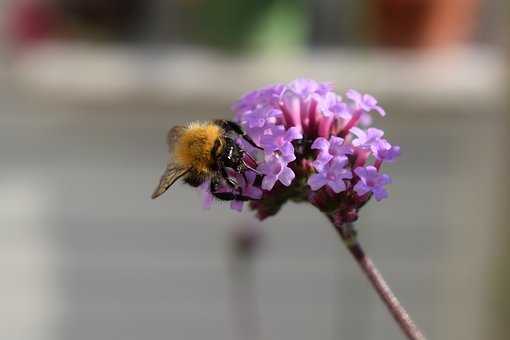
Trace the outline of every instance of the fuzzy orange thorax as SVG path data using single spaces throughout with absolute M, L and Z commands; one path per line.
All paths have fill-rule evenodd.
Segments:
M 214 162 L 214 160 L 211 154 L 215 141 L 220 137 L 222 132 L 220 127 L 211 123 L 191 123 L 176 143 L 174 151 L 176 162 L 183 167 L 189 168 L 193 168 L 203 173 L 207 173 Z

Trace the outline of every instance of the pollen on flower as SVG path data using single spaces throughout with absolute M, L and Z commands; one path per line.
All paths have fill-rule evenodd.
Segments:
M 251 209 L 255 209 L 260 219 L 276 214 L 287 201 L 308 202 L 329 214 L 334 212 L 337 219 L 343 222 L 351 222 L 358 218 L 358 212 L 373 196 L 378 201 L 389 196 L 385 186 L 391 183 L 390 176 L 381 172 L 383 162 L 393 162 L 400 154 L 400 147 L 392 144 L 385 138 L 382 130 L 371 126 L 373 113 L 383 117 L 387 114 L 374 97 L 351 89 L 342 94 L 336 92 L 331 84 L 301 78 L 286 84 L 275 84 L 248 93 L 232 106 L 236 119 L 248 136 L 263 150 L 258 150 L 241 139 L 238 142 L 253 163 L 252 170 L 237 173 L 234 168 L 230 174 L 238 185 L 238 189 L 224 183 L 216 190 L 233 193 L 236 198 L 231 203 L 232 209 L 241 210 L 244 202 L 249 200 Z M 209 185 L 203 184 L 204 206 L 210 206 L 213 201 Z

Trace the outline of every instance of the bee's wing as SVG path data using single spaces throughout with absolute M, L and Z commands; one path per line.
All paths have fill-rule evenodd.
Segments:
M 168 190 L 168 188 L 176 182 L 180 178 L 186 174 L 190 169 L 179 167 L 170 163 L 167 167 L 163 175 L 162 175 L 158 186 L 150 198 L 154 199 L 158 197 Z
M 170 160 L 164 173 L 161 177 L 160 181 L 158 186 L 152 195 L 152 200 L 158 197 L 168 190 L 168 188 L 172 185 L 180 178 L 186 174 L 190 170 L 186 168 L 180 167 L 174 163 L 173 158 L 174 145 L 182 135 L 186 127 L 177 125 L 170 129 L 167 135 L 167 142 L 169 149 L 170 156 Z
M 187 127 L 183 126 L 178 125 L 173 127 L 172 127 L 169 131 L 167 135 L 167 143 L 169 147 L 169 151 L 171 155 L 173 153 L 173 149 L 175 144 L 182 135 L 186 128 Z

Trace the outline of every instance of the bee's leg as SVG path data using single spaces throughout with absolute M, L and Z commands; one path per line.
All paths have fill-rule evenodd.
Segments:
M 235 200 L 237 195 L 233 192 L 216 192 L 218 189 L 221 183 L 221 178 L 219 177 L 214 177 L 211 179 L 210 186 L 210 191 L 212 195 L 218 199 L 226 201 L 230 201 Z
M 211 194 L 213 194 L 217 191 L 220 184 L 220 181 L 218 177 L 212 177 L 210 181 L 210 186 L 209 186 Z
M 211 178 L 210 185 L 210 191 L 213 196 L 221 200 L 227 201 L 231 201 L 235 199 L 235 194 L 231 192 L 216 192 L 218 189 L 221 183 L 221 178 L 215 176 Z
M 249 197 L 242 195 L 235 195 L 235 200 L 238 201 L 249 201 L 250 199 Z
M 212 195 L 218 199 L 225 201 L 231 201 L 235 200 L 240 201 L 247 201 L 251 199 L 247 197 L 233 192 L 216 192 L 216 191 L 221 183 L 220 178 L 216 177 L 211 178 L 210 187 L 210 191 Z
M 223 192 L 217 193 L 215 192 L 211 194 L 216 198 L 225 201 L 232 201 L 236 199 L 236 195 L 234 193 L 230 192 Z
M 214 123 L 220 126 L 227 132 L 233 131 L 234 132 L 239 135 L 251 145 L 256 148 L 262 150 L 262 148 L 255 143 L 250 136 L 246 134 L 246 133 L 240 125 L 232 121 L 226 120 L 215 120 Z
M 221 200 L 226 201 L 234 201 L 232 200 L 241 201 L 249 201 L 250 199 L 251 198 L 241 195 L 235 194 L 231 192 L 223 192 L 219 193 L 212 193 L 213 196 Z
M 241 189 L 237 181 L 229 176 L 224 166 L 220 161 L 218 165 L 221 175 L 226 182 L 228 186 L 229 186 L 235 190 L 241 192 Z
M 239 164 L 239 168 L 241 169 L 237 170 L 240 172 L 247 169 L 252 171 L 256 173 L 257 174 L 262 174 L 255 168 L 257 166 L 257 162 L 255 158 L 247 152 L 243 151 L 245 150 L 240 150 L 242 151 L 241 163 Z M 255 167 L 251 165 L 244 159 L 244 156 L 247 156 L 251 162 L 255 165 Z M 243 175 L 244 177 L 244 172 Z
M 242 159 L 242 163 L 243 167 L 256 173 L 257 174 L 261 174 L 260 171 L 259 171 L 248 164 L 243 160 Z M 245 176 L 244 173 L 243 171 L 243 176 Z

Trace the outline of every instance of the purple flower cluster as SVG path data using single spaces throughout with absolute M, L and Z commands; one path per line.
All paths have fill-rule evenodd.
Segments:
M 243 195 L 252 198 L 251 206 L 258 211 L 258 216 L 262 218 L 273 215 L 286 200 L 309 201 L 324 211 L 342 210 L 345 222 L 357 217 L 357 211 L 373 196 L 378 201 L 388 196 L 385 186 L 391 182 L 390 176 L 381 172 L 382 162 L 393 162 L 400 154 L 400 147 L 393 145 L 385 138 L 382 130 L 370 126 L 373 112 L 383 117 L 387 114 L 374 97 L 351 90 L 345 92 L 345 100 L 335 92 L 331 84 L 305 79 L 298 79 L 288 84 L 277 84 L 248 93 L 233 105 L 235 118 L 255 142 L 264 149 L 260 152 L 240 140 L 241 145 L 257 162 L 256 173 L 248 170 L 249 182 L 236 175 L 243 188 Z M 242 203 L 233 201 L 232 207 L 238 210 Z

